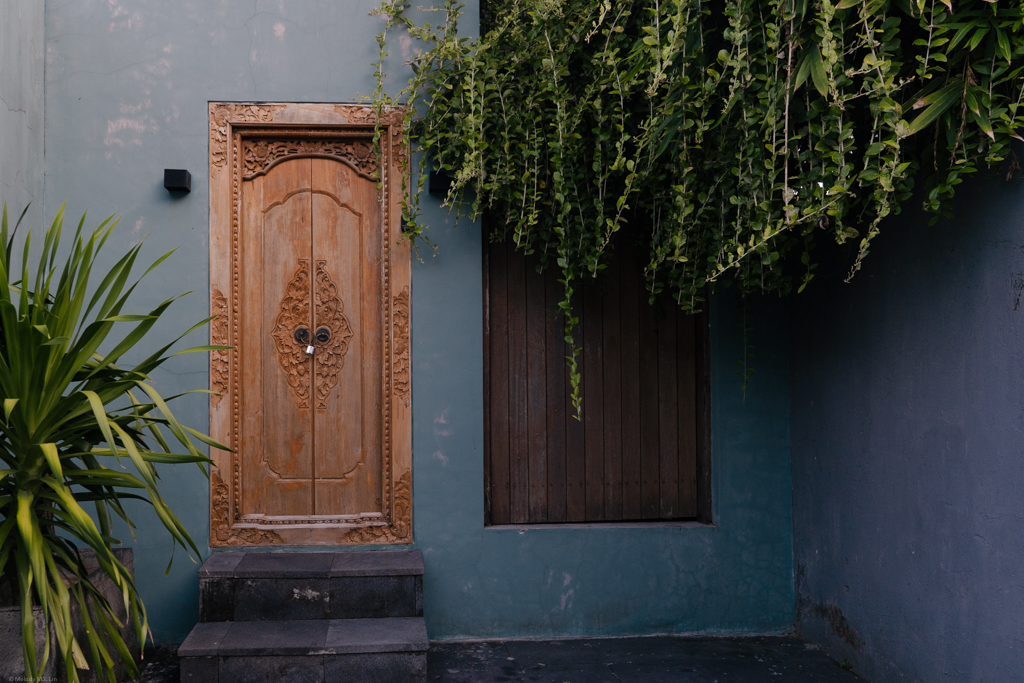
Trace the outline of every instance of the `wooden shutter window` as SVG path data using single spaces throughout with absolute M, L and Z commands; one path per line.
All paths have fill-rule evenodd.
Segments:
M 619 249 L 599 280 L 579 288 L 573 309 L 580 320 L 575 337 L 581 344 L 583 420 L 576 421 L 571 403 L 563 316 L 557 307 L 564 291 L 555 268 L 538 274 L 536 257 L 525 257 L 506 242 L 485 245 L 485 484 L 487 524 L 687 520 L 710 521 L 710 494 L 706 316 L 683 314 L 668 296 L 651 306 L 644 287 L 641 264 L 629 246 Z

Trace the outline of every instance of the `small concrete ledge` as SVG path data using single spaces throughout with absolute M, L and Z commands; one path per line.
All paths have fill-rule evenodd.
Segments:
M 420 576 L 425 573 L 421 551 L 400 551 L 328 552 L 247 552 L 229 551 L 213 553 L 198 571 L 199 578 L 321 578 L 344 577 Z

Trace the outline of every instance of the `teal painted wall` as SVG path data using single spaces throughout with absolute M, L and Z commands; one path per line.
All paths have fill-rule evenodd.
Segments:
M 431 638 L 614 635 L 668 632 L 744 633 L 791 630 L 793 622 L 792 539 L 788 418 L 787 324 L 783 305 L 766 299 L 748 305 L 757 372 L 744 400 L 735 364 L 742 342 L 740 310 L 728 296 L 716 297 L 712 311 L 713 484 L 716 527 L 685 525 L 525 529 L 483 527 L 481 249 L 479 228 L 466 220 L 455 226 L 431 198 L 427 213 L 440 253 L 413 268 L 414 532 L 426 560 L 425 610 Z M 134 300 L 140 311 L 179 291 L 194 290 L 154 332 L 154 337 L 173 334 L 208 315 L 207 102 L 212 100 L 353 101 L 374 89 L 370 71 L 380 19 L 367 15 L 376 1 L 286 0 L 279 1 L 50 0 L 46 4 L 45 145 L 45 215 L 50 216 L 65 199 L 73 216 L 88 207 L 94 220 L 114 211 L 122 216 L 116 247 L 149 236 L 144 252 L 150 258 L 176 246 L 178 250 Z M 154 518 L 141 509 L 135 545 L 137 576 L 158 642 L 180 642 L 197 619 L 198 585 L 194 566 L 179 552 L 169 576 L 163 576 L 172 543 Z M 162 491 L 207 554 L 208 485 L 193 467 L 165 468 Z M 208 385 L 206 359 L 197 355 L 178 359 L 153 378 L 165 394 Z M 174 200 L 161 188 L 163 168 L 188 168 L 193 174 L 193 193 Z M 179 401 L 177 416 L 200 429 L 207 428 L 207 399 L 199 394 Z M 403 77 L 400 54 L 387 66 L 393 91 Z M 411 46 L 399 40 L 396 50 L 407 55 Z
M 731 296 L 715 296 L 712 307 L 712 458 L 714 525 L 611 525 L 484 527 L 481 242 L 476 230 L 444 224 L 431 228 L 441 253 L 413 267 L 413 316 L 414 522 L 416 539 L 426 562 L 424 609 L 431 638 L 529 637 L 671 633 L 754 633 L 791 631 L 793 615 L 792 546 L 786 317 L 783 302 L 760 299 L 748 303 L 749 342 L 754 348 L 756 374 L 744 397 L 736 363 L 742 351 L 742 313 Z
M 38 224 L 42 216 L 43 174 L 43 104 L 44 34 L 44 6 L 36 0 L 5 0 L 0 7 L 0 201 L 5 200 L 14 221 L 26 205 L 33 203 L 26 219 Z
M 369 15 L 377 0 L 290 0 L 270 3 L 263 0 L 79 0 L 72 2 L 50 0 L 46 3 L 45 126 L 45 214 L 49 218 L 66 199 L 69 213 L 76 218 L 88 208 L 92 225 L 111 212 L 122 216 L 108 258 L 147 235 L 144 256 L 152 259 L 175 247 L 176 254 L 148 278 L 148 285 L 133 298 L 136 310 L 144 311 L 171 295 L 193 289 L 150 334 L 151 342 L 177 334 L 208 315 L 208 101 L 239 100 L 352 102 L 375 88 L 369 65 L 375 58 L 380 19 Z M 169 576 L 163 576 L 172 549 L 170 537 L 151 513 L 138 507 L 139 527 L 134 540 L 137 576 L 157 642 L 182 641 L 198 617 L 197 567 L 178 550 Z M 164 468 L 161 490 L 202 549 L 208 552 L 208 484 L 195 467 Z M 208 385 L 207 358 L 198 354 L 178 358 L 153 377 L 164 396 Z M 204 431 L 208 425 L 207 397 L 200 395 L 180 399 L 175 410 L 179 419 Z M 186 168 L 192 172 L 193 192 L 182 198 L 171 198 L 162 186 L 163 168 Z M 392 91 L 400 87 L 401 53 L 388 66 Z M 193 344 L 206 343 L 203 331 L 186 340 Z

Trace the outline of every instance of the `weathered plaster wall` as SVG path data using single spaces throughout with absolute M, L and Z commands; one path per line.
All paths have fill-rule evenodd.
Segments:
M 755 301 L 748 306 L 749 341 L 756 349 L 756 374 L 744 397 L 735 364 L 741 353 L 742 321 L 736 302 L 727 296 L 716 297 L 712 310 L 712 374 L 714 527 L 686 526 L 484 527 L 483 491 L 481 245 L 473 230 L 435 225 L 430 236 L 440 244 L 440 255 L 414 267 L 413 352 L 415 533 L 426 563 L 424 606 L 431 638 L 611 635 L 683 632 L 738 633 L 789 631 L 792 626 L 792 588 L 789 473 L 786 315 L 779 301 Z
M 1024 298 L 1024 190 L 1019 179 L 1001 180 L 977 180 L 959 188 L 955 219 L 930 226 L 916 210 L 889 221 L 861 272 L 850 285 L 819 285 L 794 300 L 790 318 L 793 482 L 798 633 L 824 645 L 839 660 L 846 658 L 872 681 L 1018 681 L 1024 645 L 1024 543 L 1024 471 L 1022 453 L 1024 418 Z
M 0 202 L 6 201 L 12 224 L 27 205 L 32 204 L 25 221 L 37 226 L 41 223 L 43 198 L 43 134 L 44 10 L 43 3 L 36 0 L 8 0 L 0 4 Z
M 154 273 L 133 300 L 140 312 L 175 294 L 193 289 L 149 335 L 153 342 L 181 332 L 208 315 L 208 100 L 322 101 L 352 102 L 375 88 L 369 65 L 375 58 L 380 19 L 369 15 L 377 0 L 283 0 L 279 2 L 228 0 L 47 0 L 46 5 L 46 215 L 50 218 L 64 200 L 73 219 L 90 210 L 89 226 L 114 212 L 122 217 L 108 254 L 110 258 L 137 240 L 148 237 L 143 253 L 150 260 L 173 248 L 178 251 Z M 182 641 L 199 615 L 196 567 L 178 550 L 169 576 L 164 576 L 172 541 L 150 511 L 136 507 L 139 525 L 135 542 L 136 572 L 157 641 Z M 208 549 L 208 484 L 195 467 L 164 468 L 161 490 L 203 551 Z M 201 353 L 179 357 L 153 377 L 164 396 L 208 385 L 207 358 Z M 208 423 L 207 396 L 197 394 L 177 401 L 176 416 L 204 431 Z M 192 172 L 192 194 L 173 199 L 162 187 L 163 168 L 186 168 Z M 188 338 L 192 344 L 207 343 L 205 331 Z M 389 72 L 401 75 L 400 56 L 389 65 Z M 398 75 L 390 83 L 395 91 Z
M 428 219 L 441 254 L 413 265 L 414 532 L 426 559 L 425 610 L 431 638 L 690 632 L 761 632 L 790 630 L 793 618 L 786 325 L 783 307 L 765 301 L 750 310 L 758 372 L 743 401 L 735 364 L 740 352 L 741 327 L 735 302 L 717 299 L 713 322 L 713 450 L 716 527 L 638 527 L 567 529 L 487 529 L 483 528 L 481 248 L 479 230 L 468 220 L 452 227 L 451 218 L 428 199 Z M 370 69 L 380 20 L 367 14 L 377 0 L 339 3 L 327 0 L 165 2 L 161 0 L 47 2 L 46 143 L 47 215 L 66 198 L 72 215 L 90 207 L 94 219 L 113 211 L 122 215 L 119 246 L 149 235 L 145 252 L 150 258 L 176 246 L 179 250 L 135 300 L 140 310 L 185 289 L 195 289 L 153 333 L 169 335 L 208 315 L 207 101 L 211 100 L 352 101 L 374 89 Z M 196 568 L 179 553 L 169 577 L 163 575 L 171 541 L 150 514 L 141 511 L 135 546 L 135 568 L 158 642 L 181 641 L 198 617 Z M 161 490 L 206 552 L 208 487 L 193 467 L 179 467 L 165 472 Z M 180 358 L 154 378 L 165 394 L 207 385 L 206 359 L 197 354 Z M 174 200 L 160 187 L 164 167 L 187 168 L 193 173 L 193 193 Z M 178 417 L 203 429 L 207 423 L 206 398 L 200 394 L 180 401 Z M 388 68 L 393 91 L 403 74 L 397 58 Z

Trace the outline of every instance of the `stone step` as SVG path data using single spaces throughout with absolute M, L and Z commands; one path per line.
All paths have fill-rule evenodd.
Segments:
M 228 552 L 213 553 L 199 570 L 200 588 L 200 622 L 308 620 L 313 619 L 366 619 L 422 616 L 422 577 L 424 569 L 420 551 L 300 552 Z
M 263 683 L 281 681 L 300 681 L 314 683 L 352 682 L 379 683 L 419 683 L 426 680 L 426 654 L 428 643 L 425 623 L 422 617 L 377 619 L 306 620 L 247 622 L 210 622 L 197 624 L 178 651 L 181 667 L 181 681 L 191 683 Z

